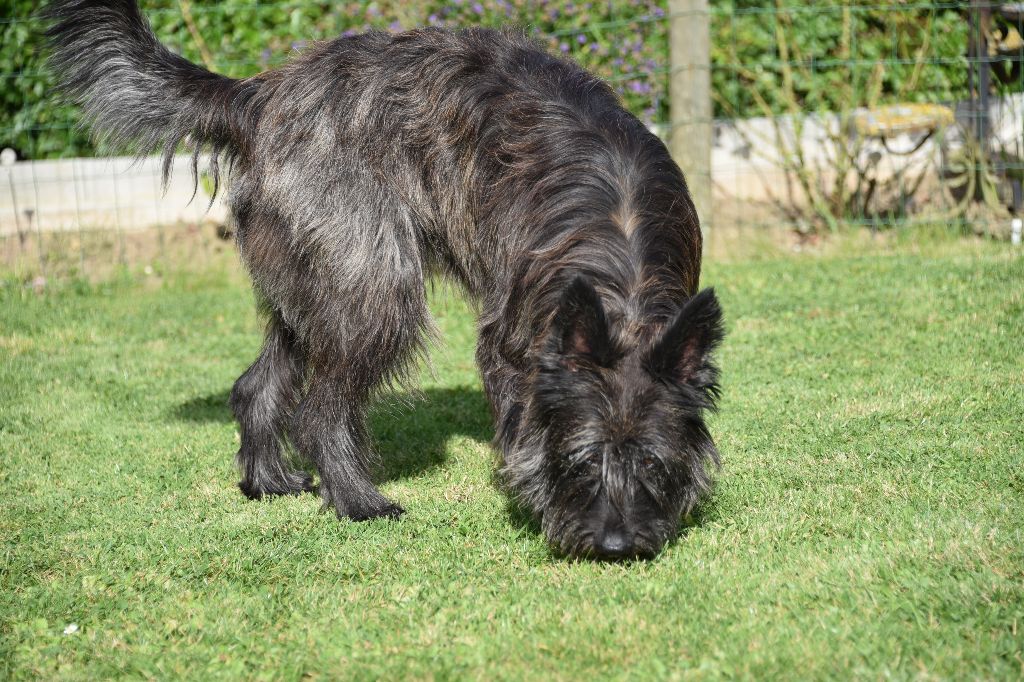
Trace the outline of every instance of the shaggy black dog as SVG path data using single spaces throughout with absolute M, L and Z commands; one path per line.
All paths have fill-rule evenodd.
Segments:
M 698 220 L 681 173 L 660 140 L 622 107 L 609 87 L 574 64 L 549 56 L 522 36 L 492 30 L 376 32 L 320 43 L 281 68 L 240 81 L 212 74 L 161 47 L 133 0 L 61 0 L 48 7 L 54 67 L 103 140 L 144 153 L 161 148 L 167 159 L 183 145 L 230 164 L 229 198 L 239 249 L 269 316 L 265 348 L 233 388 L 231 403 L 241 427 L 241 491 L 253 498 L 312 490 L 311 478 L 289 466 L 281 450 L 288 440 L 319 473 L 319 494 L 340 516 L 356 520 L 398 516 L 404 510 L 381 494 L 371 480 L 373 453 L 365 421 L 366 404 L 381 387 L 406 377 L 431 326 L 424 283 L 435 272 L 459 282 L 479 308 L 478 362 L 495 419 L 502 477 L 514 497 L 536 515 L 552 545 L 566 555 L 617 558 L 654 555 L 676 532 L 681 517 L 709 487 L 708 465 L 718 458 L 702 416 L 718 394 L 712 352 L 722 337 L 721 312 L 712 290 L 697 293 L 701 247 Z

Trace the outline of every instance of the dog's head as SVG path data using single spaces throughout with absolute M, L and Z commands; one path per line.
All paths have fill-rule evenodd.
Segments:
M 566 555 L 610 559 L 654 556 L 677 532 L 680 519 L 710 486 L 706 463 L 717 463 L 717 452 L 703 420 L 704 411 L 714 408 L 718 373 L 711 356 L 723 336 L 721 311 L 713 290 L 704 290 L 681 305 L 673 316 L 645 327 L 609 319 L 594 286 L 578 276 L 565 290 L 539 360 L 516 451 L 503 470 L 513 491 L 540 518 L 545 534 L 554 547 Z

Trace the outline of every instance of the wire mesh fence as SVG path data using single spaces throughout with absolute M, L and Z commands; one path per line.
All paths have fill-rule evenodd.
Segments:
M 759 224 L 785 220 L 796 230 L 811 234 L 862 225 L 876 230 L 936 221 L 990 234 L 1008 233 L 1020 203 L 1022 122 L 1021 97 L 1022 3 L 972 2 L 887 4 L 787 3 L 732 8 L 714 15 L 721 27 L 715 44 L 713 94 L 721 118 L 716 126 L 718 158 L 713 161 L 713 181 L 721 183 L 717 194 L 738 200 L 732 205 L 762 208 Z
M 420 26 L 519 26 L 554 52 L 570 57 L 607 80 L 619 93 L 625 105 L 667 141 L 673 135 L 671 76 L 696 65 L 681 63 L 673 46 L 672 22 L 704 22 L 711 38 L 708 60 L 710 91 L 681 94 L 711 99 L 711 151 L 706 168 L 690 171 L 689 182 L 710 187 L 712 207 L 705 219 L 709 233 L 773 229 L 810 238 L 823 233 L 936 223 L 1008 238 L 1022 201 L 1024 142 L 1024 3 L 978 2 L 840 2 L 836 0 L 729 0 L 709 4 L 624 0 L 577 2 L 534 0 L 429 0 L 425 2 L 366 2 L 159 0 L 142 4 L 161 40 L 175 51 L 218 72 L 241 78 L 279 65 L 311 42 L 370 29 L 401 31 Z M 208 206 L 210 189 L 201 176 L 196 193 L 184 161 L 163 193 L 156 161 L 105 160 L 76 122 L 76 111 L 53 92 L 35 1 L 7 0 L 0 30 L 0 148 L 8 148 L 0 172 L 0 232 L 5 264 L 18 270 L 89 273 L 90 268 L 162 257 L 173 243 L 190 243 L 200 249 L 218 243 L 213 230 L 228 221 L 223 205 Z

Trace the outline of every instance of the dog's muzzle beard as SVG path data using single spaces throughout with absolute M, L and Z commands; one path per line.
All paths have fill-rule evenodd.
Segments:
M 552 507 L 544 510 L 542 526 L 549 541 L 556 550 L 566 556 L 611 561 L 654 558 L 677 525 L 665 519 L 637 514 L 629 509 L 621 510 L 613 504 L 605 492 L 598 491 L 590 502 L 579 507 Z
M 596 465 L 589 472 L 576 467 L 550 477 L 545 502 L 537 511 L 546 539 L 556 551 L 568 557 L 613 561 L 653 558 L 677 529 L 679 514 L 662 508 L 643 484 L 625 472 L 609 472 Z

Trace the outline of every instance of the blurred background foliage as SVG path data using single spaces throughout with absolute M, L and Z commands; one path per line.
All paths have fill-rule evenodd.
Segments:
M 453 0 L 349 2 L 218 0 L 143 0 L 143 5 L 162 41 L 190 59 L 232 76 L 246 76 L 279 64 L 311 42 L 370 29 L 398 31 L 418 26 L 521 26 L 554 52 L 567 55 L 611 82 L 631 110 L 650 124 L 668 121 L 668 20 L 665 0 L 608 0 L 604 2 L 569 2 L 561 0 Z M 901 101 L 949 102 L 966 96 L 967 3 L 852 2 L 848 0 L 712 0 L 712 83 L 717 117 L 739 118 L 791 111 L 842 111 L 862 104 L 850 99 L 851 75 L 871 71 L 879 85 L 874 102 Z M 23 158 L 73 157 L 95 153 L 87 134 L 75 125 L 75 109 L 60 101 L 47 70 L 37 1 L 0 0 L 0 147 L 14 147 Z M 797 77 L 790 87 L 783 87 L 786 70 Z

